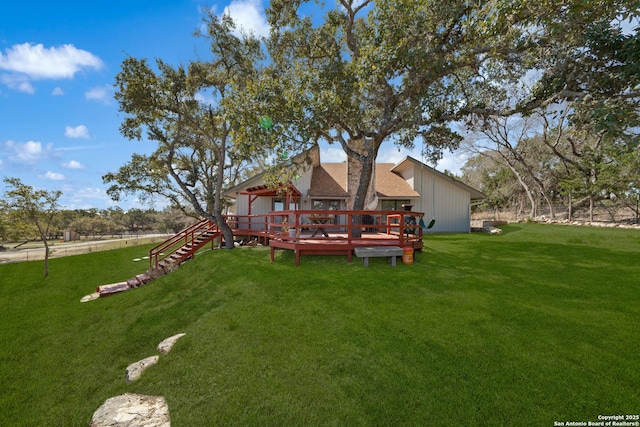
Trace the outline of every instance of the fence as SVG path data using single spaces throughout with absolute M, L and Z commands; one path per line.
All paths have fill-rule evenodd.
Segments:
M 113 239 L 101 241 L 93 241 L 77 243 L 57 243 L 53 242 L 49 243 L 50 252 L 49 259 L 67 256 L 83 254 L 94 252 L 110 250 L 155 243 L 165 240 L 167 235 L 156 235 L 148 236 L 142 235 L 140 236 L 134 236 L 118 239 Z M 0 264 L 29 261 L 43 260 L 45 256 L 44 246 L 36 248 L 0 251 Z

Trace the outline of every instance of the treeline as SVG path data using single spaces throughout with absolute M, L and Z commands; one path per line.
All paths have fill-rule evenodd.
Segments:
M 64 239 L 66 234 L 71 240 L 86 239 L 94 239 L 109 236 L 116 236 L 145 234 L 154 232 L 161 233 L 177 233 L 194 220 L 178 210 L 168 208 L 161 211 L 134 208 L 126 211 L 119 207 L 112 207 L 107 209 L 101 209 L 93 208 L 89 209 L 59 210 L 53 219 L 47 238 L 51 240 Z M 17 213 L 10 210 L 3 210 L 0 214 L 0 240 L 7 241 L 23 241 L 41 238 L 35 225 L 22 220 L 13 214 Z
M 556 119 L 552 126 L 552 114 L 543 110 L 537 116 L 502 118 L 495 118 L 480 122 L 472 135 L 468 135 L 466 148 L 470 156 L 462 170 L 464 181 L 484 192 L 488 196 L 479 208 L 490 211 L 508 211 L 517 218 L 537 218 L 543 216 L 553 219 L 578 219 L 606 221 L 638 220 L 640 197 L 640 156 L 637 128 L 626 126 L 623 132 L 605 132 L 589 123 L 577 125 L 554 111 Z

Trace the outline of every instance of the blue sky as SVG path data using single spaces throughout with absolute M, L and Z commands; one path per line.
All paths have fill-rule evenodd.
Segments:
M 105 173 L 116 170 L 130 159 L 132 153 L 149 153 L 153 151 L 153 143 L 146 141 L 130 141 L 119 134 L 119 127 L 123 118 L 113 97 L 115 77 L 123 60 L 128 56 L 151 59 L 160 58 L 172 64 L 184 63 L 197 57 L 208 58 L 206 42 L 192 35 L 202 22 L 200 9 L 206 4 L 196 0 L 114 0 L 107 2 L 70 1 L 58 2 L 33 0 L 4 4 L 0 16 L 0 177 L 16 177 L 37 189 L 62 190 L 61 205 L 69 209 L 106 208 L 115 205 L 106 194 L 101 178 Z M 244 28 L 262 36 L 268 32 L 264 12 L 267 0 L 223 0 L 206 2 L 218 15 L 227 10 Z M 411 153 L 400 151 L 390 144 L 380 152 L 379 161 L 394 162 Z M 322 161 L 341 161 L 345 156 L 338 147 L 323 147 Z M 448 154 L 437 169 L 458 170 L 461 160 Z M 139 205 L 133 197 L 117 204 L 125 209 Z

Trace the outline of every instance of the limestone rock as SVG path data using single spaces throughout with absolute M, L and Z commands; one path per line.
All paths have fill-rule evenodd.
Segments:
M 498 228 L 492 226 L 488 226 L 486 224 L 483 228 L 484 231 L 488 233 L 493 235 L 497 235 L 502 234 L 502 230 Z
M 97 287 L 96 290 L 100 295 L 101 297 L 111 295 L 116 293 L 123 292 L 130 289 L 129 283 L 125 282 L 120 282 L 107 285 L 102 285 Z
M 186 335 L 185 333 L 180 333 L 176 335 L 175 335 L 164 340 L 158 344 L 157 349 L 160 353 L 165 354 L 167 354 L 172 348 L 177 340 L 182 337 Z
M 170 417 L 168 405 L 164 397 L 133 394 L 128 393 L 123 395 L 118 396 L 107 399 L 103 405 L 94 412 L 91 422 L 90 427 L 170 427 Z
M 127 382 L 131 382 L 135 381 L 140 378 L 143 372 L 148 368 L 158 363 L 159 356 L 151 356 L 129 365 L 126 369 L 126 378 Z
M 99 298 L 100 297 L 100 293 L 98 292 L 94 292 L 94 293 L 84 296 L 81 300 L 81 302 L 86 302 L 94 300 Z

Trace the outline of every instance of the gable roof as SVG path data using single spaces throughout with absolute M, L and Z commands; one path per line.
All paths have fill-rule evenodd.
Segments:
M 324 197 L 347 198 L 349 195 L 346 189 L 347 177 L 347 172 L 346 163 L 326 163 L 319 166 L 313 167 L 312 176 L 309 192 L 309 197 Z
M 438 177 L 460 188 L 469 193 L 472 202 L 480 201 L 488 196 L 461 181 L 430 167 L 409 155 L 397 163 L 376 163 L 375 176 L 376 195 L 381 198 L 394 199 L 420 198 L 420 196 L 401 175 L 403 169 L 411 167 L 426 170 Z M 320 164 L 318 156 L 313 161 L 314 165 L 308 195 L 315 198 L 332 198 L 341 199 L 350 197 L 347 188 L 347 163 L 326 163 Z M 224 192 L 224 197 L 235 198 L 237 193 L 242 193 L 250 187 L 262 184 L 262 179 L 267 172 L 262 172 Z
M 262 184 L 262 179 L 267 172 L 263 171 L 254 176 L 227 190 L 223 192 L 223 197 L 234 198 L 235 200 L 237 193 L 245 192 L 249 187 L 258 186 Z
M 397 173 L 394 172 L 394 163 L 376 163 L 375 174 L 375 187 L 378 197 L 399 199 L 410 198 L 419 198 L 420 194 L 411 187 L 408 182 Z
M 410 156 L 408 156 L 393 166 L 393 170 L 397 170 L 406 165 L 406 163 L 411 163 L 421 169 L 426 169 L 440 178 L 462 189 L 470 194 L 470 200 L 473 202 L 482 200 L 488 197 L 487 195 L 455 178 L 441 172 L 430 166 L 429 166 Z
M 309 196 L 317 198 L 322 197 L 347 198 L 349 195 L 347 189 L 347 162 L 341 163 L 325 163 L 314 168 L 309 192 Z M 419 193 L 412 189 L 410 185 L 398 174 L 393 172 L 394 164 L 390 163 L 376 163 L 375 174 L 375 186 L 378 197 L 398 199 L 415 198 L 420 198 Z

